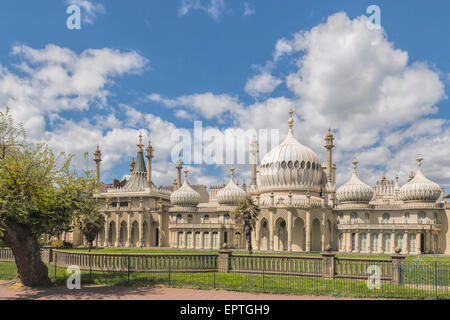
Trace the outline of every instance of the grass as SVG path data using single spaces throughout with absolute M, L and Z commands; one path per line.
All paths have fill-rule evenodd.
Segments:
M 159 285 L 182 288 L 205 289 L 221 289 L 235 291 L 278 294 L 315 295 L 367 298 L 398 298 L 421 299 L 434 299 L 436 293 L 433 286 L 428 286 L 429 274 L 422 274 L 415 272 L 405 273 L 406 286 L 401 286 L 388 283 L 382 283 L 380 289 L 368 289 L 366 280 L 326 279 L 319 277 L 309 277 L 289 275 L 272 275 L 237 273 L 203 272 L 199 273 L 189 272 L 170 273 L 144 272 L 129 272 L 93 271 L 92 272 L 81 270 L 82 284 L 92 284 L 108 286 L 117 285 L 129 285 L 153 287 Z M 0 280 L 12 280 L 17 278 L 17 270 L 14 262 L 2 262 L 0 266 Z M 48 265 L 50 278 L 55 281 L 59 285 L 65 285 L 69 275 L 64 268 Z M 439 298 L 450 299 L 450 293 L 448 289 L 439 291 Z M 421 284 L 415 288 L 411 283 Z

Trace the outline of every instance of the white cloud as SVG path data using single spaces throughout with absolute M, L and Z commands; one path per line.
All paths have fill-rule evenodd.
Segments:
M 100 3 L 99 3 L 95 0 L 66 0 L 66 4 L 71 5 L 75 5 L 79 6 L 82 10 L 81 15 L 84 22 L 89 24 L 93 24 L 98 14 L 105 14 L 106 12 L 105 7 Z
M 162 104 L 168 107 L 185 107 L 203 116 L 208 119 L 218 117 L 227 112 L 234 113 L 241 109 L 242 105 L 236 96 L 232 96 L 225 94 L 216 95 L 211 92 L 181 96 L 174 99 L 165 98 L 158 94 L 152 94 L 148 95 L 148 99 Z M 186 112 L 177 111 L 176 115 L 186 119 L 187 115 Z
M 256 97 L 262 94 L 268 94 L 273 92 L 283 81 L 275 77 L 268 72 L 265 71 L 261 73 L 254 76 L 248 80 L 245 86 L 245 90 L 250 96 Z
M 254 15 L 256 12 L 255 8 L 248 2 L 244 2 L 244 9 L 243 16 L 247 16 Z
M 181 6 L 179 8 L 179 14 L 183 16 L 187 14 L 192 10 L 198 10 L 203 11 L 209 15 L 209 16 L 217 21 L 225 9 L 226 5 L 224 0 L 182 0 Z

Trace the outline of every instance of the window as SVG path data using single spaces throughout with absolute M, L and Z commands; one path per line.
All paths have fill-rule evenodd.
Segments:
M 383 216 L 383 224 L 389 224 L 390 222 L 390 215 L 388 213 L 384 213 Z
M 183 248 L 183 232 L 178 232 L 177 242 L 177 246 L 181 248 L 182 246 Z
M 196 232 L 195 235 L 195 248 L 200 249 L 201 247 L 201 234 L 200 232 Z
M 403 246 L 402 247 L 403 239 L 403 234 L 396 234 L 395 243 L 395 247 L 399 247 L 402 248 Z
M 186 239 L 187 244 L 187 248 L 193 248 L 193 245 L 192 232 L 187 232 Z
M 213 248 L 214 249 L 218 249 L 219 247 L 219 243 L 218 234 L 217 232 L 213 232 L 212 236 Z
M 180 214 L 178 214 L 176 218 L 176 223 L 181 223 L 182 221 L 182 215 Z
M 385 233 L 383 236 L 383 251 L 386 252 L 390 252 L 390 234 Z
M 365 251 L 367 250 L 366 235 L 367 234 L 363 233 L 361 234 L 360 235 L 360 251 Z
M 410 216 L 408 212 L 404 214 L 404 219 L 406 224 L 409 224 L 410 222 Z
M 205 223 L 209 223 L 209 216 L 207 215 L 205 215 L 203 221 Z
M 355 245 L 355 237 L 356 237 L 355 233 L 352 233 L 351 238 L 351 247 L 352 251 L 355 251 L 356 250 Z
M 241 235 L 238 231 L 235 235 L 235 245 L 234 243 L 235 248 L 240 248 L 241 246 Z
M 376 251 L 375 252 L 379 250 L 378 245 L 378 240 L 379 236 L 376 232 L 374 235 L 373 233 L 371 237 L 372 245 L 371 243 L 372 251 Z
M 419 212 L 418 217 L 418 223 L 421 224 L 426 224 L 426 216 L 425 212 Z
M 193 217 L 190 213 L 188 216 L 188 223 L 192 223 L 193 219 Z
M 367 224 L 369 223 L 369 213 L 365 213 L 364 218 L 364 223 Z
M 224 217 L 224 223 L 230 223 L 230 215 L 229 214 L 225 214 Z
M 351 214 L 350 223 L 352 224 L 356 224 L 357 222 L 358 216 L 356 212 L 352 212 Z
M 203 235 L 203 247 L 206 248 L 210 248 L 210 241 L 209 232 L 205 232 Z
M 438 224 L 438 217 L 436 211 L 433 215 L 433 220 L 434 224 Z

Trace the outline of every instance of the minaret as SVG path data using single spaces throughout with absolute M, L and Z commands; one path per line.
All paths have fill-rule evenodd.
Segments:
M 331 128 L 329 128 L 328 132 L 325 138 L 325 143 L 326 141 L 325 147 L 327 150 L 327 181 L 331 183 L 333 182 L 332 179 L 332 165 L 333 167 L 332 158 L 332 150 L 334 147 L 334 143 L 333 145 L 334 139 L 333 135 L 331 132 Z
M 177 184 L 177 188 L 178 190 L 181 186 L 181 172 L 183 167 L 183 163 L 181 157 L 179 157 L 176 163 L 177 175 L 177 180 L 176 178 Z
M 290 117 L 288 121 L 289 133 L 289 135 L 293 135 L 293 122 L 294 124 L 293 115 L 293 108 L 291 103 L 290 112 L 289 110 Z
M 252 178 L 250 190 L 256 190 L 257 186 L 257 165 L 259 149 L 259 145 L 255 135 L 250 145 L 250 152 L 252 155 Z
M 100 183 L 100 162 L 102 161 L 101 156 L 102 155 L 98 145 L 97 144 L 97 148 L 94 153 L 94 160 L 96 163 L 96 182 L 98 186 Z
M 154 151 L 152 146 L 150 140 L 149 141 L 146 149 L 147 167 L 147 187 L 151 189 L 152 185 L 152 176 L 151 178 L 152 172 L 152 167 L 153 151 Z M 139 137 L 142 139 L 142 136 Z

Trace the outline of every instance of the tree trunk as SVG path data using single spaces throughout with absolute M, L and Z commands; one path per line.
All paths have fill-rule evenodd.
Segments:
M 245 231 L 245 232 L 248 248 L 249 254 L 252 254 L 253 253 L 252 249 L 251 236 L 251 232 L 247 227 Z
M 28 226 L 11 221 L 6 221 L 2 223 L 4 230 L 3 237 L 6 243 L 11 249 L 14 255 L 19 275 L 23 285 L 31 287 L 49 286 L 52 284 L 48 274 L 47 266 L 42 262 L 40 249 L 38 239 L 32 234 L 30 229 Z
M 88 241 L 88 252 L 91 252 L 92 244 L 93 246 L 92 242 L 93 241 Z

